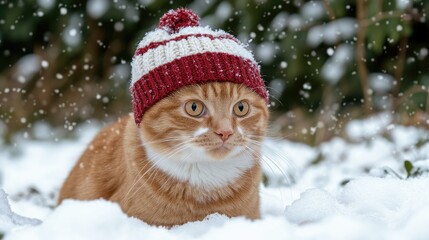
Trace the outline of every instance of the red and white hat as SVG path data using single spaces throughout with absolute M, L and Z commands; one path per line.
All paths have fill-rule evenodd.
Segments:
M 194 84 L 201 84 L 209 82 L 230 82 L 244 84 L 258 94 L 268 102 L 268 95 L 265 84 L 261 77 L 258 65 L 254 59 L 252 53 L 245 48 L 238 40 L 231 35 L 221 30 L 214 31 L 207 27 L 200 27 L 199 18 L 193 11 L 186 9 L 178 9 L 167 12 L 160 20 L 158 28 L 146 34 L 144 38 L 139 43 L 131 64 L 132 70 L 131 90 L 133 97 L 133 107 L 136 124 L 140 124 L 144 112 L 160 100 L 182 87 Z

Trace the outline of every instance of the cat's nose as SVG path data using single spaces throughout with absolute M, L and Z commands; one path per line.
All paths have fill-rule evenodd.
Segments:
M 220 131 L 215 131 L 215 132 L 222 140 L 223 141 L 225 142 L 233 133 L 233 131 L 231 130 L 218 130 Z

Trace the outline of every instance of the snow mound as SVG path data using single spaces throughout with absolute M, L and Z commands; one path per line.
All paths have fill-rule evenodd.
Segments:
M 427 239 L 429 231 L 426 224 L 429 220 L 429 182 L 429 178 L 419 178 L 404 180 L 389 178 L 364 177 L 348 183 L 338 194 L 336 198 L 324 190 L 312 189 L 305 191 L 298 200 L 294 201 L 286 210 L 286 218 L 291 222 L 297 224 L 307 223 L 301 227 L 302 231 L 311 229 L 313 237 L 317 235 L 328 239 Z
M 327 192 L 323 190 L 319 189 L 310 189 L 301 194 L 300 199 L 293 202 L 291 206 L 287 208 L 286 212 L 286 216 L 289 221 L 293 223 L 301 224 L 305 223 L 318 221 L 333 215 L 339 211 L 340 206 L 335 199 Z
M 152 232 L 148 231 L 148 225 L 138 220 L 125 215 L 117 204 L 103 200 L 87 201 L 80 201 L 66 200 L 47 217 L 41 225 L 31 228 L 26 229 L 26 231 L 17 231 L 10 235 L 8 239 L 91 239 L 95 240 L 100 239 L 137 239 L 143 236 L 151 236 Z M 167 230 L 154 228 L 160 238 L 163 239 L 165 234 L 167 234 Z
M 429 178 L 420 178 L 404 180 L 390 178 L 377 178 L 365 177 L 348 183 L 341 193 L 338 199 L 346 208 L 347 212 L 356 214 L 365 219 L 372 222 L 394 228 L 403 226 L 405 224 L 417 214 L 423 210 L 429 211 L 429 184 Z M 425 221 L 429 221 L 429 216 L 428 214 Z
M 262 222 L 248 220 L 240 217 L 231 219 L 225 216 L 217 214 L 210 215 L 202 221 L 192 222 L 169 229 L 162 227 L 151 226 L 135 218 L 129 217 L 123 213 L 118 205 L 114 203 L 100 199 L 92 201 L 84 201 L 66 200 L 49 216 L 45 220 L 41 225 L 20 231 L 16 231 L 6 237 L 7 240 L 33 239 L 41 239 L 45 240 L 54 239 L 89 239 L 93 240 L 124 239 L 141 239 L 144 235 L 144 239 L 163 239 L 167 240 L 192 239 L 229 239 L 234 236 L 241 236 L 247 239 L 263 239 L 266 235 L 270 239 L 279 239 L 287 233 L 283 231 L 280 235 L 278 229 L 282 227 L 285 223 L 284 218 L 270 218 Z M 246 229 L 245 233 L 242 229 Z
M 24 217 L 16 214 L 12 211 L 8 202 L 6 193 L 1 189 L 0 190 L 0 231 L 4 231 L 5 232 L 10 230 L 18 226 L 27 225 L 36 225 L 40 223 L 40 220 L 29 218 Z
M 140 239 L 143 235 L 145 239 L 163 239 L 167 240 L 186 239 L 231 239 L 236 238 L 255 239 L 426 239 L 429 233 L 427 226 L 429 219 L 429 192 L 425 191 L 429 186 L 429 178 L 420 178 L 405 180 L 386 178 L 363 177 L 352 181 L 345 185 L 343 189 L 335 194 L 321 189 L 310 189 L 302 193 L 299 199 L 295 200 L 284 212 L 280 211 L 272 215 L 263 214 L 262 219 L 254 221 L 241 217 L 229 218 L 223 215 L 213 214 L 201 221 L 192 222 L 169 229 L 162 227 L 151 226 L 137 219 L 130 217 L 123 213 L 117 204 L 103 200 L 87 201 L 80 201 L 68 200 L 58 207 L 39 226 L 27 226 L 12 232 L 6 236 L 6 240 L 35 239 L 96 239 Z
M 392 120 L 392 116 L 387 113 L 383 113 L 376 115 L 366 119 L 360 120 L 356 120 L 349 122 L 346 128 L 346 131 L 351 140 L 356 140 L 367 139 L 375 136 L 381 133 L 386 130 L 391 126 Z

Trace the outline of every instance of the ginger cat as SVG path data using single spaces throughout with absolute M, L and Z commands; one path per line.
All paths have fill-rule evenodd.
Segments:
M 244 216 L 253 219 L 259 218 L 259 187 L 261 174 L 260 165 L 260 144 L 265 132 L 269 113 L 265 102 L 262 97 L 243 85 L 227 82 L 213 82 L 204 84 L 184 87 L 158 102 L 144 114 L 141 124 L 137 127 L 132 116 L 127 116 L 104 128 L 95 138 L 83 154 L 66 180 L 60 192 L 59 203 L 68 198 L 87 200 L 102 198 L 118 203 L 126 214 L 142 220 L 149 224 L 169 227 L 192 221 L 201 220 L 208 215 L 217 212 L 231 217 Z

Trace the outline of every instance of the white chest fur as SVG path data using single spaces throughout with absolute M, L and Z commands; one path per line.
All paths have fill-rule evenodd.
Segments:
M 235 153 L 229 154 L 232 156 L 221 160 L 216 160 L 212 159 L 205 154 L 204 151 L 191 146 L 180 151 L 172 155 L 165 155 L 156 151 L 148 145 L 144 146 L 149 160 L 157 167 L 172 177 L 173 177 L 180 181 L 187 182 L 193 186 L 200 187 L 207 189 L 212 189 L 221 187 L 232 183 L 241 176 L 244 172 L 255 164 L 255 160 L 250 152 L 236 150 Z

